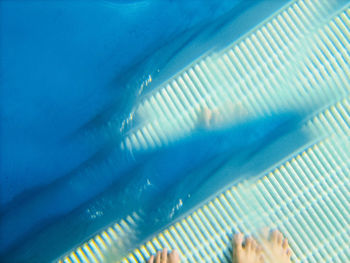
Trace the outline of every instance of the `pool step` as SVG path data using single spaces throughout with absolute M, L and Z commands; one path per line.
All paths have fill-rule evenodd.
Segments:
M 224 117 L 231 118 L 237 107 L 254 116 L 264 116 L 286 110 L 300 110 L 308 114 L 304 126 L 306 131 L 320 140 L 310 144 L 252 182 L 236 185 L 225 191 L 183 219 L 173 224 L 124 258 L 121 262 L 143 262 L 162 247 L 177 248 L 184 262 L 230 262 L 230 243 L 233 233 L 237 231 L 251 233 L 264 224 L 277 227 L 288 237 L 295 254 L 294 259 L 303 262 L 350 262 L 350 253 L 347 246 L 350 242 L 349 232 L 350 222 L 350 187 L 349 183 L 350 165 L 349 149 L 350 123 L 350 100 L 348 95 L 350 90 L 350 5 L 337 12 L 332 11 L 336 0 L 298 0 L 290 4 L 221 52 L 207 55 L 197 61 L 146 96 L 136 108 L 135 112 L 145 120 L 136 128 L 128 132 L 121 146 L 127 149 L 146 149 L 164 146 L 178 136 L 184 136 L 196 127 L 202 108 L 217 109 Z M 123 227 L 129 226 L 132 232 L 132 224 L 126 219 L 124 224 L 120 223 L 106 230 L 64 256 L 60 262 L 101 262 L 126 231 Z M 303 44 L 307 48 L 303 54 L 297 51 Z M 315 104 L 314 108 L 308 106 Z
M 130 130 L 126 135 L 121 145 L 123 149 L 144 150 L 167 145 L 169 141 L 188 134 L 197 127 L 203 108 L 207 108 L 218 111 L 223 118 L 230 119 L 240 118 L 242 112 L 250 117 L 262 117 L 283 111 L 295 111 L 309 113 L 331 100 L 336 100 L 350 93 L 350 24 L 350 18 L 348 8 L 325 21 L 327 12 L 331 12 L 332 1 L 293 1 L 287 7 L 222 51 L 217 53 L 206 55 L 145 96 L 135 110 L 135 114 L 142 120 L 140 125 Z
M 350 118 L 349 98 L 335 104 L 339 107 L 347 107 L 347 112 L 344 118 L 348 120 L 345 124 L 347 128 L 345 132 L 336 128 L 325 138 L 302 151 L 290 157 L 287 161 L 268 172 L 256 181 L 235 186 L 222 193 L 196 211 L 167 229 L 125 258 L 122 262 L 144 262 L 152 254 L 163 247 L 175 248 L 180 252 L 183 262 L 230 262 L 230 244 L 233 232 L 240 231 L 248 234 L 253 233 L 263 226 L 277 227 L 289 238 L 290 244 L 294 252 L 294 259 L 303 262 L 346 262 L 350 260 L 350 255 L 346 245 L 350 242 L 349 232 L 350 228 L 350 140 Z M 307 124 L 311 130 L 320 125 L 327 127 L 333 117 L 327 114 L 331 109 L 327 109 L 317 115 L 317 122 L 311 121 Z
M 100 262 L 104 262 L 117 252 L 115 249 L 122 247 L 127 244 L 127 242 L 133 234 L 133 229 L 140 220 L 140 218 L 135 212 L 133 214 L 127 217 L 123 220 L 110 226 L 100 233 L 86 242 L 82 245 L 74 249 L 69 253 L 58 261 L 60 263 L 70 263 L 93 262 L 95 263 Z M 119 253 L 123 253 L 122 251 L 118 251 Z

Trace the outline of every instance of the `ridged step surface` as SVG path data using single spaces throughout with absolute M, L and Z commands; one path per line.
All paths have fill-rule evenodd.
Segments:
M 348 248 L 350 241 L 350 184 L 350 158 L 349 154 L 350 118 L 350 9 L 348 5 L 341 10 L 333 10 L 337 1 L 294 1 L 221 52 L 204 56 L 143 98 L 133 113 L 141 117 L 140 125 L 129 131 L 121 145 L 126 149 L 139 150 L 165 146 L 173 139 L 188 134 L 196 127 L 202 108 L 217 110 L 226 118 L 231 118 L 237 108 L 253 116 L 266 116 L 285 110 L 302 110 L 307 116 L 303 129 L 318 140 L 310 143 L 265 173 L 256 176 L 255 180 L 232 186 L 192 213 L 169 227 L 124 258 L 121 262 L 143 262 L 162 247 L 175 248 L 179 251 L 183 262 L 230 262 L 230 244 L 233 233 L 239 231 L 250 233 L 263 225 L 277 227 L 288 237 L 294 253 L 294 260 L 304 262 L 350 262 L 350 252 Z M 63 257 L 61 262 L 99 262 L 105 258 L 113 244 L 118 244 L 125 234 L 132 230 L 132 223 L 135 219 L 136 215 L 109 228 Z

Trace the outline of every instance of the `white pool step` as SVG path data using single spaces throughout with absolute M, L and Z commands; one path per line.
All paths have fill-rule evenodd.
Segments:
M 290 1 L 287 6 L 219 53 L 207 54 L 146 96 L 135 108 L 135 112 L 143 121 L 126 135 L 122 145 L 126 149 L 146 149 L 164 146 L 177 137 L 186 135 L 196 127 L 202 107 L 217 109 L 223 116 L 232 117 L 228 111 L 228 101 L 241 108 L 253 116 L 264 116 L 286 110 L 301 110 L 308 114 L 304 127 L 306 132 L 321 138 L 283 160 L 269 171 L 256 177 L 256 181 L 234 185 L 179 221 L 157 234 L 143 245 L 125 257 L 121 262 L 143 262 L 162 247 L 175 248 L 179 251 L 183 262 L 230 262 L 230 241 L 234 231 L 251 233 L 264 224 L 279 228 L 288 237 L 294 253 L 294 260 L 302 262 L 350 262 L 350 252 L 348 248 L 350 241 L 350 143 L 350 10 L 349 5 L 336 12 L 332 9 L 338 1 L 314 0 Z M 101 262 L 115 242 L 117 245 L 123 234 L 123 228 L 132 230 L 132 220 L 120 222 L 63 256 L 60 262 Z M 322 102 L 310 111 L 308 106 L 318 101 Z M 305 51 L 298 50 L 304 44 Z
M 123 148 L 140 150 L 163 146 L 167 144 L 169 140 L 189 134 L 198 124 L 198 120 L 202 108 L 216 109 L 225 117 L 235 118 L 234 113 L 228 116 L 228 106 L 232 104 L 233 111 L 242 109 L 252 116 L 262 116 L 283 111 L 304 110 L 306 106 L 327 99 L 338 98 L 349 93 L 350 71 L 350 17 L 347 8 L 326 22 L 321 19 L 322 15 L 326 10 L 328 1 L 293 1 L 290 5 L 268 20 L 219 53 L 206 55 L 145 96 L 145 97 L 135 109 L 135 114 L 142 120 L 140 125 L 128 132 L 122 144 Z

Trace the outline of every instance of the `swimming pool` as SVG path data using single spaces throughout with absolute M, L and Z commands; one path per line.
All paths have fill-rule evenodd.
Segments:
M 348 241 L 349 182 L 348 171 L 349 99 L 348 95 L 349 71 L 349 7 L 342 1 L 295 1 L 275 4 L 273 9 L 263 1 L 259 4 L 239 9 L 241 15 L 232 20 L 224 17 L 208 31 L 217 30 L 220 44 L 208 50 L 209 44 L 194 48 L 189 44 L 171 62 L 166 63 L 161 74 L 147 74 L 139 84 L 134 105 L 118 125 L 118 116 L 109 115 L 109 123 L 104 125 L 108 111 L 99 116 L 79 130 L 80 139 L 107 137 L 108 146 L 79 168 L 77 175 L 71 174 L 74 193 L 84 193 L 84 178 L 102 188 L 96 174 L 106 179 L 103 183 L 112 185 L 99 196 L 28 241 L 22 250 L 24 257 L 29 242 L 36 250 L 31 256 L 43 258 L 78 244 L 85 239 L 86 243 L 74 249 L 61 259 L 68 261 L 100 261 L 112 250 L 123 262 L 141 262 L 157 249 L 165 246 L 179 249 L 182 259 L 192 262 L 226 261 L 230 259 L 228 245 L 231 233 L 237 230 L 252 233 L 263 224 L 278 226 L 289 238 L 297 259 L 308 262 L 329 261 L 345 262 L 350 257 L 345 247 Z M 197 44 L 216 37 L 204 34 L 191 33 L 184 41 Z M 214 113 L 217 124 L 203 125 L 202 120 L 206 108 Z M 108 177 L 112 170 L 129 176 L 116 181 L 114 177 Z M 234 30 L 242 21 L 250 21 L 250 27 Z M 56 244 L 50 252 L 45 247 L 48 241 Z M 184 69 L 174 75 L 174 70 L 187 63 Z M 101 232 L 89 240 L 88 236 L 102 228 Z M 141 72 L 149 67 L 147 62 L 139 67 Z M 174 51 L 171 45 L 159 53 Z M 196 60 L 188 54 L 199 55 L 192 50 L 202 53 Z M 262 17 L 251 18 L 258 9 Z M 141 246 L 122 260 L 132 249 Z M 111 171 L 109 167 L 115 165 L 115 160 L 120 161 Z M 332 250 L 326 245 L 332 241 Z M 118 130 L 123 137 L 115 136 Z M 60 238 L 61 244 L 52 241 Z

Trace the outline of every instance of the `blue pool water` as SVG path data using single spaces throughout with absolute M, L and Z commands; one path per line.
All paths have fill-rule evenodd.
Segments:
M 305 135 L 298 129 L 302 118 L 299 112 L 290 111 L 264 118 L 255 117 L 244 122 L 213 130 L 203 130 L 199 125 L 192 134 L 155 150 L 126 152 L 119 148 L 122 138 L 132 128 L 139 124 L 137 118 L 125 127 L 123 121 L 128 118 L 133 106 L 143 94 L 148 92 L 157 85 L 143 85 L 151 74 L 155 83 L 161 83 L 169 74 L 195 56 L 209 50 L 205 44 L 227 19 L 237 16 L 260 1 L 200 1 L 143 0 L 137 1 L 55 1 L 48 3 L 40 1 L 1 1 L 1 119 L 0 230 L 0 253 L 6 260 L 21 253 L 24 260 L 55 259 L 105 226 L 136 211 L 142 219 L 136 237 L 129 242 L 139 242 L 199 203 L 205 192 L 207 197 L 242 174 L 248 176 L 264 169 L 283 153 L 279 148 L 282 143 L 286 152 L 305 142 Z M 211 178 L 211 172 L 233 155 L 236 172 L 229 178 Z M 293 147 L 284 143 L 284 138 L 297 134 Z M 238 38 L 249 25 L 242 24 L 236 31 Z M 266 147 L 271 146 L 272 157 L 266 157 Z M 283 5 L 283 1 L 271 1 L 271 6 Z M 48 251 L 43 251 L 48 242 L 52 248 Z M 108 125 L 116 128 L 105 131 Z M 188 55 L 187 47 L 194 52 Z
M 46 4 L 39 1 L 5 1 L 2 5 L 2 84 L 2 142 L 3 156 L 2 169 L 4 177 L 1 192 L 1 204 L 8 203 L 19 193 L 31 187 L 50 182 L 71 170 L 94 153 L 96 146 L 82 145 L 68 139 L 69 136 L 120 97 L 130 101 L 133 98 L 123 97 L 125 87 L 118 83 L 118 76 L 127 71 L 178 34 L 199 23 L 213 19 L 231 8 L 235 3 L 224 2 L 219 4 L 209 1 L 198 9 L 198 3 L 193 3 L 166 1 L 116 1 L 62 3 L 57 1 Z M 120 109 L 119 115 L 123 115 L 126 110 Z
M 1 254 L 16 245 L 36 231 L 40 230 L 55 218 L 63 216 L 88 200 L 112 183 L 110 178 L 105 183 L 103 176 L 96 175 L 94 183 L 88 183 L 81 196 L 71 196 L 65 194 L 66 183 L 73 171 L 102 148 L 106 141 L 99 137 L 88 140 L 79 139 L 82 132 L 81 127 L 116 103 L 120 104 L 114 113 L 122 119 L 133 104 L 133 94 L 119 79 L 161 47 L 187 30 L 214 20 L 236 5 L 238 1 L 204 1 L 163 1 L 87 1 L 83 2 L 53 1 L 46 3 L 39 1 L 2 1 L 1 6 L 1 166 L 0 198 L 2 221 L 0 234 Z M 97 192 L 93 190 L 96 180 L 100 187 Z M 118 140 L 118 130 L 115 135 Z

